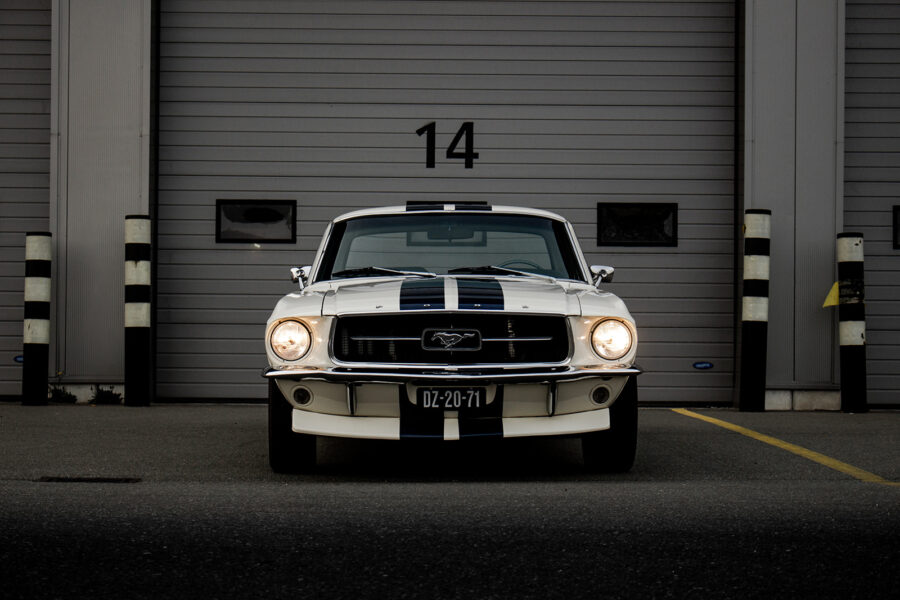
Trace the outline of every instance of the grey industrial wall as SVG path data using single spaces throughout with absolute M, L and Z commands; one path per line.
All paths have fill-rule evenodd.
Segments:
M 58 309 L 54 312 L 53 337 L 57 348 L 53 361 L 63 383 L 91 384 L 119 382 L 123 379 L 124 315 L 124 216 L 148 211 L 150 66 L 150 23 L 148 2 L 109 0 L 55 2 L 54 29 L 58 34 L 53 63 L 56 92 L 52 126 L 60 132 L 51 142 L 55 161 L 50 193 L 55 225 L 56 294 Z
M 26 231 L 46 231 L 49 226 L 49 201 L 51 22 L 50 0 L 32 1 L 3 1 L 0 5 L 0 396 L 19 395 L 22 367 L 15 362 L 15 357 L 22 355 L 24 266 L 24 241 Z
M 309 263 L 328 218 L 350 209 L 422 199 L 477 200 L 554 209 L 573 221 L 590 261 L 618 267 L 612 290 L 625 298 L 637 316 L 642 342 L 639 359 L 649 372 L 643 379 L 643 400 L 730 401 L 732 380 L 734 2 L 375 2 L 161 1 L 158 393 L 162 397 L 258 397 L 265 393 L 258 374 L 263 362 L 262 325 L 278 296 L 293 289 L 286 276 L 288 266 Z M 596 244 L 597 201 L 678 202 L 679 238 L 678 248 L 599 249 Z M 299 205 L 297 245 L 215 244 L 214 201 L 224 199 L 295 199 Z M 475 150 L 481 154 L 471 170 L 442 156 L 463 121 L 474 121 Z M 437 166 L 426 170 L 424 142 L 414 131 L 433 120 L 437 123 Z M 692 369 L 698 360 L 714 363 L 709 372 Z
M 900 386 L 900 250 L 894 249 L 892 243 L 892 207 L 900 204 L 900 3 L 866 2 L 847 0 L 845 150 L 845 230 L 862 232 L 865 237 L 868 382 L 870 402 L 874 404 L 898 404 Z

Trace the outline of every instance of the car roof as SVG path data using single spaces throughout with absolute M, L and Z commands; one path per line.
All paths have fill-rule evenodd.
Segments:
M 373 216 L 415 213 L 469 212 L 474 213 L 490 212 L 497 214 L 509 214 L 539 216 L 561 221 L 566 220 L 561 216 L 545 210 L 522 207 L 466 203 L 449 203 L 445 204 L 426 202 L 411 202 L 404 206 L 389 206 L 359 210 L 343 214 L 335 218 L 334 222 L 366 216 Z

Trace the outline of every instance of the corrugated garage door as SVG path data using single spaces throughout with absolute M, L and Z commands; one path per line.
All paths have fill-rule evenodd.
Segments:
M 897 404 L 900 399 L 900 250 L 893 248 L 892 212 L 900 205 L 900 3 L 888 4 L 847 0 L 845 115 L 845 230 L 863 232 L 865 240 L 868 396 L 871 404 Z
M 638 317 L 642 342 L 639 361 L 645 366 L 643 401 L 730 401 L 732 377 L 732 269 L 734 2 L 368 2 L 162 1 L 159 238 L 159 393 L 161 397 L 262 397 L 263 323 L 277 296 L 291 290 L 286 267 L 310 262 L 326 220 L 348 209 L 418 200 L 482 200 L 556 210 L 574 222 L 591 262 L 615 265 L 619 270 L 610 289 L 625 297 Z M 216 199 L 295 199 L 299 207 L 297 244 L 286 247 L 215 243 Z M 597 202 L 678 203 L 678 247 L 599 249 L 596 244 Z M 444 154 L 464 122 L 473 122 L 475 160 L 472 169 Z M 426 138 L 415 132 L 432 121 L 436 124 L 435 168 L 426 168 Z M 704 372 L 691 367 L 700 361 L 714 365 Z
M 21 389 L 21 367 L 14 358 L 22 354 L 25 235 L 26 231 L 44 231 L 48 230 L 49 200 L 51 24 L 50 0 L 36 1 L 4 2 L 0 8 L 0 396 L 20 395 Z

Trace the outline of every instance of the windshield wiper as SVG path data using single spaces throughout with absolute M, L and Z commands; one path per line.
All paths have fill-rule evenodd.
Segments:
M 448 270 L 448 274 L 484 274 L 513 275 L 536 278 L 551 281 L 556 281 L 556 277 L 523 271 L 492 265 L 482 265 L 484 266 L 462 267 L 454 268 Z
M 332 277 L 343 277 L 347 278 L 356 277 L 361 277 L 375 275 L 390 275 L 413 276 L 428 278 L 432 278 L 438 276 L 434 273 L 425 271 L 409 271 L 371 266 L 367 267 L 348 269 L 332 273 Z

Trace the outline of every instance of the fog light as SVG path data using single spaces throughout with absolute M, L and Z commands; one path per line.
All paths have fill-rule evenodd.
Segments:
M 293 394 L 293 398 L 296 404 L 301 405 L 305 405 L 310 403 L 312 399 L 311 393 L 305 388 L 299 387 L 294 390 Z
M 596 404 L 601 405 L 607 402 L 609 398 L 610 394 L 608 389 L 604 387 L 598 387 L 593 390 L 591 397 L 592 401 Z

